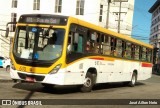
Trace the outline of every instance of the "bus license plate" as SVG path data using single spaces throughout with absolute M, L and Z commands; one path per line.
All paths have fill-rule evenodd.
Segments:
M 35 82 L 35 79 L 31 77 L 26 77 L 26 81 L 31 82 Z

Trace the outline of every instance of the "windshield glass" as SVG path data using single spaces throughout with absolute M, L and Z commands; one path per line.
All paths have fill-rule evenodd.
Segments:
M 19 26 L 16 33 L 16 38 L 14 44 L 14 50 L 13 48 L 14 55 L 20 58 L 26 59 L 37 60 L 53 60 L 59 58 L 61 55 L 63 43 L 64 37 L 64 33 L 65 33 L 64 29 L 56 28 L 42 28 L 38 27 L 24 26 Z

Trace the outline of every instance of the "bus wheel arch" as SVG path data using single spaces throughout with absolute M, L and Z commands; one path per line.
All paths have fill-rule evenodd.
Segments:
M 137 75 L 138 78 L 138 72 L 136 68 L 133 72 L 134 73 Z
M 94 83 L 95 85 L 97 74 L 97 70 L 95 68 L 92 68 L 88 69 L 88 70 L 85 76 L 84 83 L 80 88 L 81 92 L 90 92 L 92 90 Z
M 97 69 L 95 68 L 89 68 L 86 74 L 87 76 L 87 73 L 91 73 L 93 75 L 94 81 L 94 85 L 96 83 L 97 77 Z

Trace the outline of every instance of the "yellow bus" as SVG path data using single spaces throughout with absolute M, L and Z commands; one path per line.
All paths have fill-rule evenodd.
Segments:
M 11 66 L 10 75 L 13 80 L 20 80 L 30 82 L 36 82 L 40 83 L 46 87 L 57 85 L 79 85 L 81 92 L 90 92 L 95 84 L 100 83 L 120 82 L 124 82 L 132 87 L 136 84 L 137 80 L 145 80 L 151 77 L 152 71 L 152 58 L 153 46 L 150 45 L 131 38 L 127 36 L 120 34 L 114 32 L 89 23 L 73 17 L 67 16 L 54 15 L 46 14 L 25 14 L 20 16 L 19 20 L 16 25 L 15 35 L 10 55 L 11 61 Z

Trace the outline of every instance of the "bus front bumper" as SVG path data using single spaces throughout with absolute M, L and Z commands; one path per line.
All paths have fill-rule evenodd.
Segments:
M 61 85 L 65 85 L 64 80 L 64 75 L 65 73 L 63 69 L 57 73 L 55 74 L 39 74 L 24 72 L 11 69 L 10 71 L 10 75 L 13 80 L 20 80 L 28 82 L 32 82 L 45 83 L 50 84 Z

